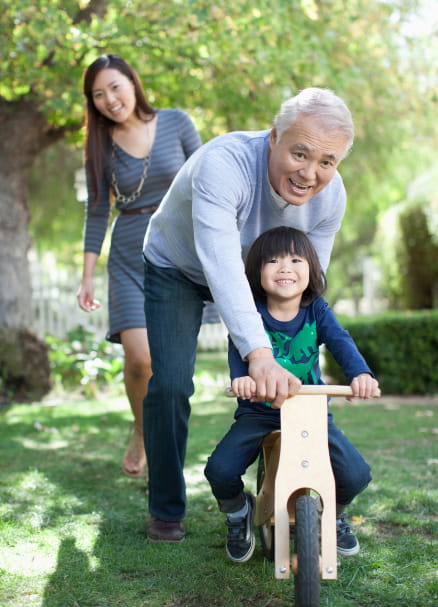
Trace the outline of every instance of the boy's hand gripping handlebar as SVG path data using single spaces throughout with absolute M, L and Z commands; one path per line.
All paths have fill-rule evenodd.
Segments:
M 350 397 L 354 396 L 351 387 L 346 385 L 321 385 L 302 385 L 297 395 L 315 395 L 338 396 L 343 396 Z M 235 395 L 231 388 L 232 387 L 226 387 L 226 396 L 231 397 L 235 397 Z M 377 398 L 381 396 L 381 392 L 378 387 L 373 398 Z

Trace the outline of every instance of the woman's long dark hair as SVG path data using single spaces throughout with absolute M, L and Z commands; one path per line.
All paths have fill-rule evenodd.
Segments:
M 85 164 L 89 186 L 94 203 L 97 203 L 102 177 L 105 153 L 110 147 L 110 141 L 111 131 L 115 123 L 101 114 L 94 105 L 92 90 L 95 80 L 100 71 L 108 68 L 117 70 L 133 82 L 136 100 L 135 113 L 141 120 L 152 119 L 156 111 L 146 100 L 139 77 L 134 69 L 118 55 L 112 54 L 104 54 L 97 59 L 85 70 L 83 81 L 83 91 L 86 98 L 86 116 L 85 123 L 86 131 L 85 154 Z
M 254 242 L 249 251 L 246 261 L 245 268 L 247 277 L 255 300 L 266 302 L 266 294 L 261 284 L 261 272 L 264 265 L 271 259 L 288 255 L 296 255 L 306 260 L 309 265 L 309 284 L 302 296 L 301 306 L 309 305 L 314 299 L 324 293 L 326 289 L 326 278 L 321 266 L 315 249 L 306 234 L 296 229 L 284 226 L 280 226 L 269 230 L 261 234 Z

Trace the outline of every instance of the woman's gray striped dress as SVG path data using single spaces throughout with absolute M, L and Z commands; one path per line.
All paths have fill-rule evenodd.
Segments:
M 132 203 L 116 202 L 115 206 L 119 212 L 112 226 L 111 242 L 108 264 L 109 283 L 108 290 L 109 312 L 109 328 L 106 338 L 114 342 L 120 342 L 120 332 L 127 329 L 145 327 L 143 283 L 144 277 L 142 250 L 144 236 L 153 210 L 159 205 L 176 173 L 186 160 L 201 144 L 199 136 L 189 116 L 180 110 L 158 110 L 155 138 L 149 157 L 149 165 L 146 178 L 140 194 Z M 99 200 L 97 204 L 88 199 L 84 236 L 84 251 L 100 254 L 110 215 L 110 191 L 112 162 L 110 151 L 105 163 L 103 181 Z M 114 171 L 118 188 L 121 194 L 127 197 L 138 188 L 145 165 L 145 159 L 135 158 L 114 143 Z M 214 307 L 207 306 L 208 317 L 203 322 L 218 322 L 218 317 Z M 141 212 L 129 213 L 140 208 Z

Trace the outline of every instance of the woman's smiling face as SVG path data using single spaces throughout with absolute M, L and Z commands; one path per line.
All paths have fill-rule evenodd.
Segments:
M 118 70 L 111 68 L 105 68 L 98 73 L 93 84 L 92 91 L 93 102 L 95 106 L 104 116 L 117 123 L 121 123 L 127 120 L 135 110 L 136 104 L 135 88 L 133 82 Z
M 278 142 L 275 129 L 271 130 L 268 166 L 268 173 L 270 182 L 274 190 L 283 198 L 285 202 L 298 207 L 306 202 L 326 186 L 333 177 L 347 147 L 347 138 L 343 136 L 337 136 L 324 129 L 323 118 L 301 114 L 292 126 L 283 133 Z

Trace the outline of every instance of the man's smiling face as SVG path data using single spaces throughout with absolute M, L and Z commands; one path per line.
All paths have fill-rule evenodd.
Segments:
M 333 177 L 347 147 L 347 138 L 333 133 L 324 129 L 323 118 L 301 114 L 293 125 L 283 133 L 278 143 L 275 127 L 271 130 L 268 166 L 269 180 L 274 190 L 283 198 L 285 202 L 295 206 L 300 206 L 325 187 Z

